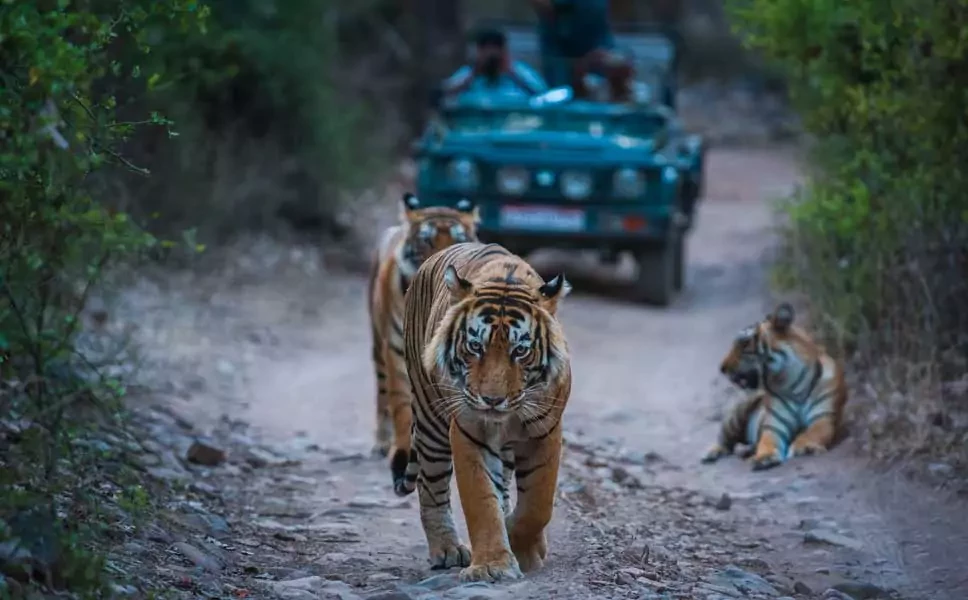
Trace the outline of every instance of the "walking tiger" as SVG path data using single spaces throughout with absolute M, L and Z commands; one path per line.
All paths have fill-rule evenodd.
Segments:
M 545 529 L 552 517 L 562 440 L 561 419 L 572 387 L 568 345 L 555 313 L 560 302 L 571 288 L 561 273 L 546 283 L 526 262 L 497 244 L 461 243 L 433 255 L 417 271 L 405 300 L 404 331 L 406 366 L 411 379 L 413 402 L 413 442 L 408 455 L 395 455 L 391 462 L 397 494 L 405 495 L 419 489 L 420 515 L 434 568 L 462 566 L 462 581 L 511 579 L 542 565 L 548 551 Z M 469 551 L 456 532 L 450 502 L 450 476 L 456 475 L 458 490 L 473 549 Z M 517 503 L 511 512 L 509 489 L 513 473 L 517 488 Z
M 375 452 L 382 456 L 388 455 L 395 440 L 404 439 L 404 447 L 409 448 L 410 426 L 410 387 L 406 376 L 403 353 L 403 309 L 405 292 L 420 265 L 432 254 L 455 243 L 477 240 L 478 211 L 469 200 L 461 200 L 456 209 L 441 207 L 422 207 L 417 197 L 410 193 L 405 193 L 402 198 L 401 223 L 390 227 L 383 233 L 371 266 L 368 290 L 368 304 L 372 336 L 372 357 L 377 385 Z

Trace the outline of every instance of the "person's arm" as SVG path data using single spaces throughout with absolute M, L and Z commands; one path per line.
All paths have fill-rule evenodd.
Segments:
M 441 88 L 445 96 L 459 93 L 467 89 L 473 81 L 474 77 L 474 70 L 469 66 L 466 65 L 461 67 L 447 79 L 442 83 Z
M 542 93 L 548 90 L 548 85 L 541 75 L 539 74 L 527 64 L 521 61 L 513 61 L 513 70 L 519 85 L 525 89 L 531 95 Z

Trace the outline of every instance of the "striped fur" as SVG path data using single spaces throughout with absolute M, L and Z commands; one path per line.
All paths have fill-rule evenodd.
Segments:
M 405 301 L 405 356 L 414 399 L 412 450 L 405 470 L 394 472 L 395 490 L 400 496 L 418 490 L 421 518 L 434 568 L 464 566 L 462 580 L 496 580 L 516 577 L 543 564 L 548 549 L 544 531 L 552 516 L 561 446 L 560 420 L 570 393 L 571 373 L 568 346 L 555 315 L 558 303 L 571 289 L 562 274 L 545 283 L 527 263 L 497 244 L 466 243 L 453 246 L 429 258 L 416 274 Z M 455 529 L 450 502 L 450 476 L 456 475 L 458 490 L 474 553 L 461 542 Z M 508 490 L 514 473 L 518 500 L 512 513 Z
M 743 329 L 735 339 L 721 365 L 720 371 L 741 387 L 750 391 L 750 395 L 733 410 L 721 429 L 718 441 L 703 457 L 703 462 L 712 462 L 731 453 L 738 443 L 750 447 L 754 470 L 766 469 L 780 464 L 793 456 L 823 452 L 831 446 L 842 423 L 847 394 L 842 364 L 834 359 L 803 330 L 793 324 L 794 314 L 792 306 L 783 302 L 761 322 Z
M 432 254 L 455 243 L 476 240 L 477 211 L 469 201 L 465 201 L 456 209 L 437 207 L 422 208 L 416 197 L 408 193 L 403 195 L 403 206 L 400 224 L 388 228 L 383 234 L 372 263 L 368 291 L 368 305 L 372 336 L 372 358 L 377 383 L 375 452 L 382 456 L 388 455 L 395 440 L 404 439 L 403 447 L 409 448 L 410 428 L 410 388 L 405 369 L 403 354 L 403 312 L 405 291 L 420 265 Z

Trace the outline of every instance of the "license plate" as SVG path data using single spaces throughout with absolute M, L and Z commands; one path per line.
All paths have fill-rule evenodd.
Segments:
M 500 226 L 515 229 L 528 229 L 558 231 L 583 231 L 586 226 L 586 215 L 584 211 L 579 209 L 564 209 L 535 206 L 503 206 L 500 213 Z

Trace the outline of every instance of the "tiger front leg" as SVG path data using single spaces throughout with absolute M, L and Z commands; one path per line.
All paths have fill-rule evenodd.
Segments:
M 751 459 L 753 466 L 753 470 L 765 470 L 779 465 L 783 463 L 785 458 L 785 448 L 787 444 L 786 440 L 780 434 L 779 428 L 769 426 L 772 419 L 768 414 L 766 423 L 761 432 L 757 443 L 755 452 Z
M 411 398 L 410 385 L 402 355 L 397 355 L 391 347 L 388 365 L 388 411 L 390 423 L 391 437 L 390 451 L 391 459 L 390 464 L 392 476 L 395 486 L 405 476 L 405 472 L 410 459 L 412 439 L 413 410 Z
M 460 539 L 455 526 L 451 506 L 451 497 L 450 485 L 453 468 L 450 449 L 436 444 L 431 440 L 425 439 L 413 442 L 420 451 L 418 455 L 420 473 L 417 482 L 421 522 L 428 544 L 431 569 L 446 569 L 457 566 L 464 567 L 470 564 L 470 551 Z
M 493 482 L 502 478 L 503 466 L 499 456 L 466 435 L 455 419 L 449 429 L 458 489 L 472 548 L 470 565 L 460 572 L 461 581 L 495 581 L 520 578 L 522 573 L 508 540 L 504 517 L 502 493 Z
M 518 497 L 515 509 L 508 519 L 508 526 L 510 546 L 523 572 L 528 572 L 541 567 L 547 555 L 546 528 L 552 519 L 562 445 L 560 425 L 543 439 L 526 442 L 515 449 L 516 461 L 515 468 Z
M 835 436 L 836 429 L 832 415 L 825 415 L 816 419 L 803 431 L 795 438 L 791 445 L 791 455 L 798 456 L 812 454 L 816 454 L 824 452 L 831 446 Z

